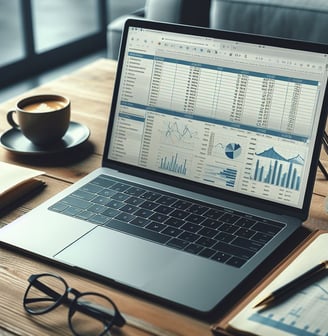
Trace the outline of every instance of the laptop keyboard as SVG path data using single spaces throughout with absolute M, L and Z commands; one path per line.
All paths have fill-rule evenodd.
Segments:
M 126 181 L 104 175 L 101 175 L 48 208 L 50 210 L 81 219 L 142 238 L 177 249 L 194 254 L 236 267 L 241 267 L 280 231 L 285 227 L 283 223 L 272 221 L 211 205 L 157 190 Z

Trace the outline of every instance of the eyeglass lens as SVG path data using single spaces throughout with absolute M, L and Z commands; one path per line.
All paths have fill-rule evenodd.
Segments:
M 28 289 L 25 295 L 24 302 L 25 309 L 29 312 L 33 314 L 40 314 L 45 313 L 51 310 L 56 307 L 61 298 L 65 295 L 66 291 L 66 283 L 59 278 L 53 276 L 45 275 L 41 275 L 34 280 L 35 285 L 31 284 Z
M 115 316 L 115 311 L 114 307 L 110 301 L 105 297 L 93 293 L 91 294 L 83 294 L 73 301 L 70 307 L 69 317 L 69 321 L 71 328 L 76 334 L 81 335 L 90 335 L 94 336 L 103 335 L 109 335 L 108 331 L 112 325 L 114 314 Z M 85 309 L 87 309 L 88 313 L 85 313 Z

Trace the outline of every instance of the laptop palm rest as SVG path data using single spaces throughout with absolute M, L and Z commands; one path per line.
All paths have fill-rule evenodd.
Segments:
M 231 268 L 227 267 L 227 272 L 222 272 L 222 265 L 218 264 L 217 271 L 213 270 L 213 265 L 211 261 L 199 263 L 199 267 L 194 266 L 200 258 L 186 253 L 182 254 L 172 249 L 168 249 L 162 246 L 112 230 L 101 227 L 97 227 L 86 235 L 56 255 L 55 259 L 106 277 L 119 283 L 159 297 L 164 297 L 182 305 L 197 307 L 201 311 L 207 311 L 211 309 L 226 295 L 226 285 L 230 284 L 232 289 L 236 286 L 234 278 L 240 281 L 240 277 L 234 277 Z M 204 291 L 207 286 L 219 288 L 216 293 Z M 225 283 L 225 291 L 220 291 L 220 281 Z M 181 264 L 186 266 L 181 268 Z
M 83 268 L 90 270 L 90 264 L 93 271 L 100 274 L 106 272 L 113 280 L 120 279 L 120 282 L 129 283 L 132 277 L 135 284 L 140 288 L 144 287 L 151 276 L 151 273 L 157 273 L 163 267 L 167 267 L 169 260 L 165 259 L 166 266 L 163 259 L 159 254 L 156 259 L 149 255 L 149 251 L 143 241 L 125 235 L 122 241 L 122 234 L 112 230 L 110 235 L 108 229 L 98 227 L 93 230 L 55 256 L 55 258 L 68 262 L 74 266 L 78 265 Z M 138 253 L 132 253 L 136 249 Z M 171 253 L 173 259 L 175 253 Z

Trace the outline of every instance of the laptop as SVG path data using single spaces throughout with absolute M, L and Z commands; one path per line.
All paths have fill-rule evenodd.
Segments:
M 1 229 L 0 241 L 4 244 L 90 274 L 159 301 L 205 315 L 225 303 L 238 287 L 301 226 L 308 215 L 327 112 L 327 63 L 328 46 L 246 34 L 131 19 L 125 23 L 103 156 L 102 166 L 33 210 Z

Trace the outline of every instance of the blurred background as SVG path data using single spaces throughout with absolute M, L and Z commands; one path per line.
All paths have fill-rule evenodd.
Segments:
M 4 0 L 0 0 L 0 100 L 2 101 L 51 79 L 100 57 L 106 57 L 107 52 L 106 39 L 107 25 L 116 18 L 124 14 L 130 13 L 144 6 L 146 0 Z

